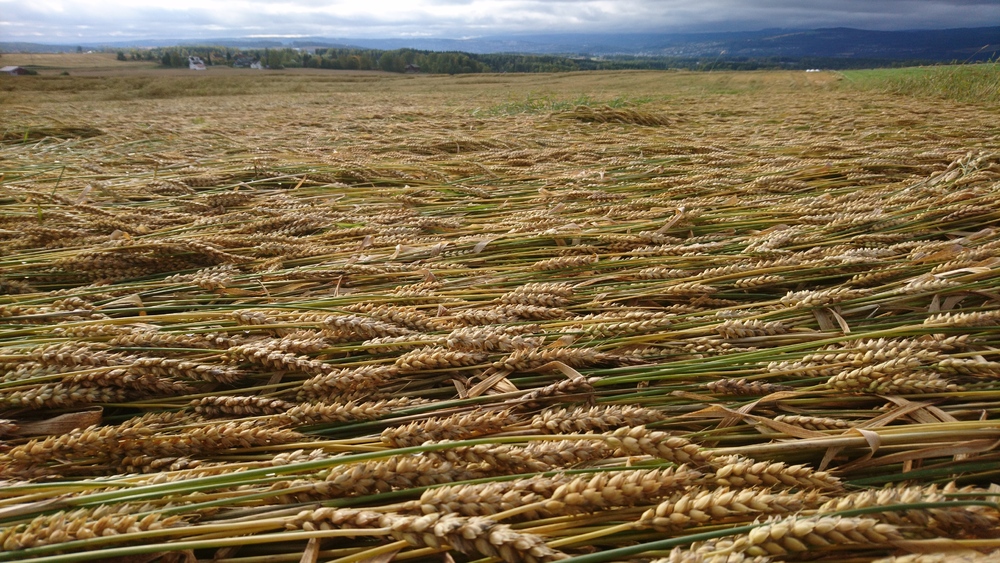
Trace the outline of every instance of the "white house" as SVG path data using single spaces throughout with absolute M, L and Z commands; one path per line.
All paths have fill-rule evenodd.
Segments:
M 201 58 L 196 56 L 189 56 L 189 69 L 194 70 L 206 70 L 205 64 Z
M 263 69 L 263 65 L 260 60 L 256 59 L 249 55 L 240 53 L 236 55 L 233 60 L 233 68 L 240 68 Z

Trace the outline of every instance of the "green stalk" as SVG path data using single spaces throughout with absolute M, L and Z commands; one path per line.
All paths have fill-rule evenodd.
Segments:
M 162 543 L 137 546 L 104 548 L 94 551 L 89 550 L 105 542 L 95 541 L 103 539 L 121 539 L 120 537 L 112 538 L 96 538 L 10 552 L 0 553 L 0 561 L 16 561 L 28 556 L 39 563 L 72 563 L 80 561 L 90 561 L 170 551 L 205 549 L 216 549 L 224 547 L 307 540 L 317 538 L 370 536 L 382 536 L 387 534 L 389 529 L 350 529 L 291 532 L 287 531 L 257 535 Z M 49 552 L 80 548 L 89 551 L 45 556 Z M 139 539 L 151 538 L 153 535 L 139 538 L 142 534 L 129 534 L 130 538 Z

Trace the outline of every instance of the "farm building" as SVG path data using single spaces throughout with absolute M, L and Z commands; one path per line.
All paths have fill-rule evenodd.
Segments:
M 233 60 L 233 68 L 243 68 L 262 69 L 263 66 L 259 59 L 256 59 L 249 55 L 243 54 L 237 54 Z
M 17 66 L 5 66 L 0 69 L 0 73 L 8 74 L 13 75 L 25 75 L 30 74 L 29 70 L 23 67 Z
M 201 58 L 196 56 L 189 56 L 189 69 L 194 70 L 206 70 L 205 64 Z

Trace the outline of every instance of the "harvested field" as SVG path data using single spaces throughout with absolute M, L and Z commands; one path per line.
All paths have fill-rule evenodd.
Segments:
M 1000 130 L 994 107 L 859 89 L 829 73 L 615 73 L 439 77 L 335 73 L 212 73 L 196 76 L 139 74 L 16 77 L 0 84 L 0 561 L 444 562 L 989 561 L 999 557 L 1000 373 Z

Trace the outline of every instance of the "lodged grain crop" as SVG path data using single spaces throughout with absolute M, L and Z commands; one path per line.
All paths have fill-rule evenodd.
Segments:
M 558 77 L 492 76 L 520 95 L 542 86 L 570 99 L 620 88 L 629 106 L 584 105 L 568 111 L 485 112 L 504 103 L 491 85 L 431 76 L 265 75 L 240 94 L 213 98 L 191 119 L 192 98 L 177 91 L 111 108 L 92 90 L 42 92 L 49 82 L 23 82 L 0 111 L 7 128 L 0 145 L 0 561 L 338 561 L 474 561 L 603 563 L 613 561 L 989 561 L 1000 549 L 998 490 L 1000 349 L 1000 129 L 991 110 L 886 93 L 859 94 L 829 77 L 806 80 L 797 74 L 596 73 Z

